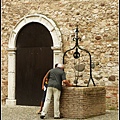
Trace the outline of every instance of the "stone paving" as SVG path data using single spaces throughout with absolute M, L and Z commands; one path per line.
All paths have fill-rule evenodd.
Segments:
M 1 108 L 2 116 L 1 115 L 2 120 L 40 120 L 40 115 L 38 114 L 35 113 L 39 110 L 39 106 L 17 106 L 19 105 L 13 106 L 15 107 L 3 105 Z M 106 110 L 106 114 L 104 115 L 97 116 L 85 119 L 84 120 L 118 120 L 118 112 L 119 114 L 118 110 Z M 63 119 L 64 120 L 82 120 L 84 119 L 73 119 L 65 118 L 61 118 L 61 120 Z M 47 116 L 45 119 L 53 120 L 55 118 L 51 118 Z

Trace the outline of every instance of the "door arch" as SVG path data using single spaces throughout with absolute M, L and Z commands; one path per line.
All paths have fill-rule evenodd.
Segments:
M 62 48 L 62 43 L 61 34 L 59 30 L 53 20 L 50 19 L 43 15 L 39 14 L 35 14 L 33 15 L 29 15 L 21 19 L 18 24 L 14 27 L 14 29 L 11 34 L 8 45 L 8 99 L 6 100 L 6 104 L 9 105 L 16 105 L 15 93 L 16 83 L 15 84 L 16 78 L 16 51 L 18 46 L 16 45 L 17 41 L 18 34 L 21 29 L 26 25 L 33 22 L 36 23 L 42 24 L 43 25 L 47 28 L 51 35 L 53 43 L 53 47 L 52 45 L 51 48 L 53 51 L 53 68 L 56 63 L 62 63 L 62 55 L 63 57 Z

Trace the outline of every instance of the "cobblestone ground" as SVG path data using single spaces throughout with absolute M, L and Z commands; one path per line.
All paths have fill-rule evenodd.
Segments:
M 39 110 L 39 107 L 33 106 L 18 106 L 18 105 L 13 107 L 3 106 L 1 107 L 2 111 L 1 109 L 2 113 L 2 117 L 1 115 L 2 120 L 40 120 L 40 115 L 35 113 Z M 118 110 L 107 110 L 105 115 L 96 116 L 91 118 L 83 119 L 86 120 L 118 120 Z M 64 119 L 62 120 L 84 120 L 82 119 L 74 119 L 63 118 L 60 120 Z M 49 119 L 49 120 L 53 120 L 53 118 L 51 118 L 47 117 L 46 120 Z

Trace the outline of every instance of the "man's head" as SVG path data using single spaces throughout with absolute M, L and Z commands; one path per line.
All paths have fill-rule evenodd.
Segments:
M 58 64 L 57 67 L 63 69 L 64 69 L 64 65 L 62 64 Z

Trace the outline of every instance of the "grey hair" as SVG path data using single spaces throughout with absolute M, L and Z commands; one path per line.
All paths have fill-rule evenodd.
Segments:
M 62 64 L 58 64 L 57 67 L 62 68 L 64 68 L 64 65 Z

